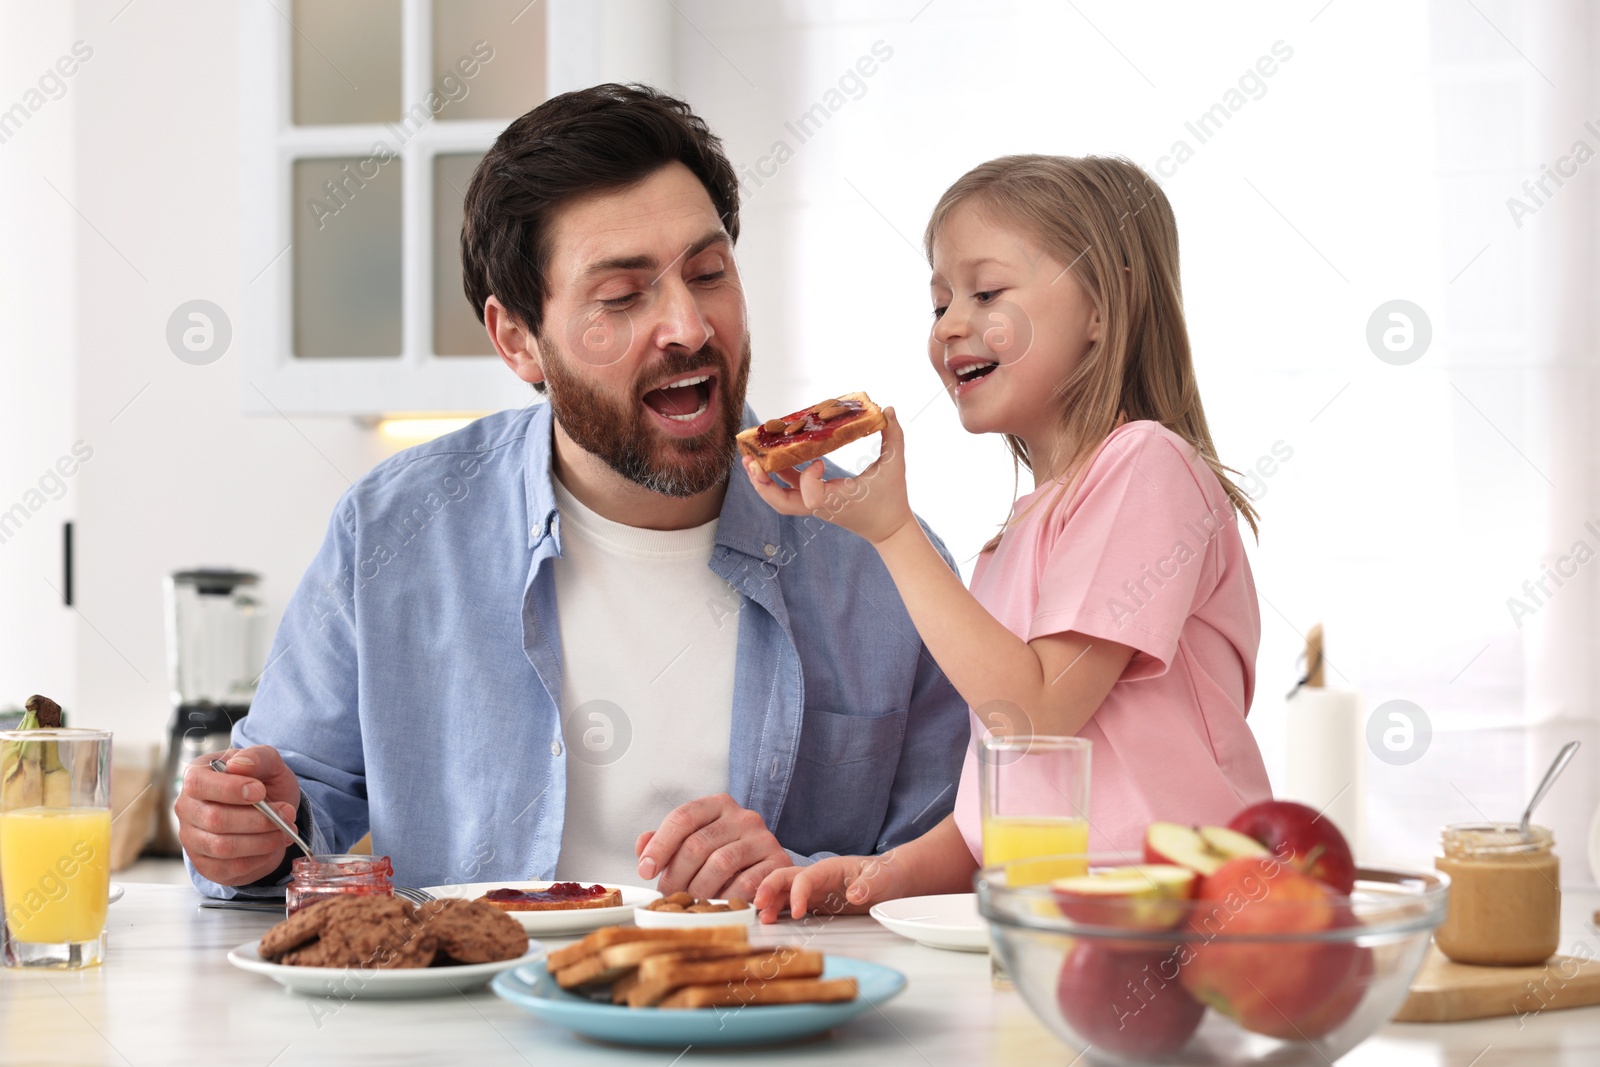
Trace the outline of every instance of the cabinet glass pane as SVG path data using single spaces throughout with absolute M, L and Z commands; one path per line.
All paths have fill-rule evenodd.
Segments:
M 373 157 L 298 160 L 294 162 L 293 311 L 294 355 L 303 358 L 400 355 L 402 348 L 402 161 L 395 157 L 381 164 Z
M 402 89 L 401 61 L 401 0 L 295 0 L 291 9 L 293 123 L 303 125 L 390 122 L 400 118 Z
M 437 115 L 440 120 L 516 118 L 544 101 L 546 93 L 545 14 L 548 3 L 525 0 L 433 0 L 433 88 L 449 102 Z
M 494 350 L 485 330 L 463 292 L 460 256 L 460 234 L 463 217 L 463 200 L 470 179 L 483 153 L 437 155 L 433 161 L 433 351 L 439 355 L 493 355 Z

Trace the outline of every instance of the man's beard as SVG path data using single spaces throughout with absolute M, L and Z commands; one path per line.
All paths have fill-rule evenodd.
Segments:
M 717 399 L 724 407 L 712 428 L 693 438 L 673 438 L 652 426 L 642 398 L 651 391 L 635 381 L 630 398 L 620 402 L 610 399 L 574 371 L 551 337 L 539 339 L 542 366 L 554 417 L 575 444 L 602 460 L 619 475 L 651 491 L 674 497 L 689 498 L 711 489 L 727 477 L 736 457 L 734 438 L 741 426 L 750 362 L 750 343 L 747 335 L 733 381 L 727 380 L 730 369 L 709 345 L 694 353 L 672 351 L 650 369 L 655 382 L 707 368 L 717 372 Z

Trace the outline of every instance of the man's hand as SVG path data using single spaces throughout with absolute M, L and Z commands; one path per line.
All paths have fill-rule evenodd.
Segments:
M 250 883 L 268 875 L 278 867 L 291 840 L 252 805 L 264 798 L 289 824 L 294 825 L 300 797 L 299 782 L 273 747 L 255 746 L 201 757 L 187 768 L 175 810 L 179 824 L 179 840 L 198 873 L 218 884 L 234 886 Z M 211 770 L 208 762 L 215 757 L 226 761 L 229 770 L 226 774 Z
M 639 876 L 647 880 L 661 874 L 656 889 L 665 895 L 684 890 L 701 899 L 738 896 L 750 901 L 766 875 L 793 862 L 757 813 L 740 807 L 729 795 L 721 794 L 689 801 L 668 814 L 658 829 L 641 834 L 636 844 Z

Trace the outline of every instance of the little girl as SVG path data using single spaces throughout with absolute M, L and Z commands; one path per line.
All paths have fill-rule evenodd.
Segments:
M 837 857 L 769 874 L 754 902 L 769 923 L 787 902 L 796 918 L 824 899 L 835 910 L 859 910 L 897 896 L 970 891 L 980 849 L 976 740 L 990 733 L 1082 736 L 1093 740 L 1089 848 L 1116 851 L 1138 864 L 1148 822 L 1219 823 L 1271 793 L 1264 766 L 1245 719 L 1253 691 L 1260 614 L 1235 515 L 1256 528 L 1256 511 L 1216 457 L 1196 384 L 1181 303 L 1175 218 L 1162 191 L 1140 168 L 1122 159 L 1027 156 L 1000 157 L 968 172 L 941 197 L 925 230 L 934 308 L 928 355 L 969 433 L 1001 434 L 1035 483 L 976 564 L 970 593 L 938 554 L 912 514 L 906 495 L 903 432 L 890 409 L 880 459 L 856 478 L 824 482 L 822 464 L 777 473 L 784 486 L 747 461 L 747 471 L 762 498 L 783 514 L 823 516 L 869 540 L 881 555 L 929 652 L 973 711 L 974 746 L 969 746 L 954 813 L 920 838 L 879 857 Z

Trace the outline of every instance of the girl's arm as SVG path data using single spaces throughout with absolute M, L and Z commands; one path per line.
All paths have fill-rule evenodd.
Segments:
M 904 436 L 892 409 L 887 409 L 881 457 L 858 477 L 823 481 L 820 461 L 799 472 L 790 469 L 777 474 L 795 488 L 781 487 L 749 460 L 745 466 L 759 494 L 775 509 L 790 515 L 812 515 L 835 523 L 867 539 L 879 552 L 925 645 L 957 691 L 995 733 L 1075 735 L 1094 713 L 1129 663 L 1133 648 L 1071 631 L 1024 642 L 991 615 L 963 585 L 930 542 L 911 511 L 905 489 Z M 1013 721 L 1019 711 L 1025 721 Z
M 826 914 L 861 913 L 880 901 L 913 896 L 970 892 L 977 864 L 950 815 L 921 837 L 877 856 L 834 856 L 805 867 L 788 867 L 769 874 L 757 891 L 753 903 L 763 923 L 775 922 L 786 903 L 794 919 L 802 918 L 810 911 Z

